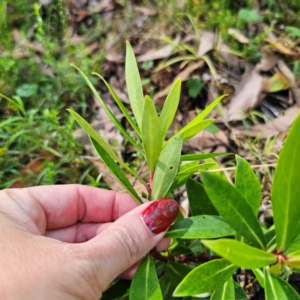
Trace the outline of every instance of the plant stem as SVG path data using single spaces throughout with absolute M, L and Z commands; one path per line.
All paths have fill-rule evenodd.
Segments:
M 198 254 L 196 254 L 189 256 L 185 256 L 181 255 L 175 256 L 169 253 L 168 252 L 168 256 L 164 256 L 159 253 L 154 247 L 150 253 L 154 258 L 160 261 L 166 262 L 167 263 L 169 261 L 175 261 L 180 263 L 199 262 L 208 262 L 208 261 L 222 258 L 219 256 L 207 256 L 205 251 Z

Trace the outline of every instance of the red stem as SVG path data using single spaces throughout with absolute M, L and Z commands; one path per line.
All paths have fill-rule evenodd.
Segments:
M 180 263 L 199 262 L 207 262 L 214 259 L 219 259 L 222 257 L 218 256 L 206 256 L 206 254 L 205 252 L 201 252 L 201 253 L 189 256 L 182 256 L 184 255 L 175 256 L 169 253 L 168 256 L 165 256 L 161 255 L 155 248 L 149 253 L 156 259 L 164 262 L 173 261 L 180 262 Z

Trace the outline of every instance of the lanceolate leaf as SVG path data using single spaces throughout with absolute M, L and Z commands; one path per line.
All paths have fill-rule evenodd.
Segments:
M 72 65 L 75 69 L 79 71 L 82 76 L 85 80 L 92 91 L 95 97 L 99 102 L 102 107 L 108 116 L 115 125 L 126 139 L 140 152 L 143 153 L 143 152 L 140 148 L 135 142 L 128 134 L 127 132 L 116 117 L 115 116 L 110 110 L 100 96 L 91 82 L 85 74 L 79 68 L 74 65 Z
M 263 269 L 252 269 L 252 271 L 254 274 L 258 282 L 261 286 L 261 287 L 265 288 L 265 282 L 264 273 Z
M 135 122 L 131 117 L 129 113 L 124 105 L 112 87 L 102 76 L 97 73 L 92 73 L 95 75 L 101 78 L 101 79 L 105 84 L 109 90 L 111 94 L 115 100 L 120 109 L 128 121 L 134 129 L 140 136 L 141 134 L 140 130 L 137 126 Z
M 198 133 L 214 121 L 214 119 L 208 119 L 206 120 L 200 121 L 196 123 L 191 124 L 192 121 L 185 126 L 170 138 L 164 145 L 164 147 L 174 138 L 178 135 L 180 134 L 184 134 L 183 135 L 184 142 L 188 140 Z
M 153 172 L 155 169 L 157 161 L 161 152 L 162 146 L 162 138 L 160 124 L 156 109 L 152 99 L 148 96 L 145 97 L 142 119 L 142 126 L 141 130 L 142 134 L 142 140 L 144 148 L 149 169 Z
M 166 99 L 162 110 L 159 118 L 161 127 L 162 135 L 163 141 L 169 128 L 172 123 L 173 120 L 178 107 L 180 97 L 180 93 L 181 85 L 182 80 L 179 78 L 174 84 L 171 89 Z
M 275 275 L 271 273 L 266 269 L 264 273 L 265 277 L 265 292 L 266 300 L 300 300 L 300 297 L 293 287 L 286 282 L 286 281 Z
M 275 172 L 272 190 L 272 204 L 275 227 L 276 232 L 277 246 L 279 251 L 284 251 L 288 246 L 294 236 L 295 232 L 299 223 L 300 217 L 299 219 L 300 203 L 299 199 L 300 191 L 299 176 L 300 156 L 299 154 L 300 144 L 299 134 L 300 130 L 300 115 L 298 115 L 293 124 L 287 137 L 282 150 L 281 151 Z
M 186 181 L 186 189 L 188 197 L 191 213 L 193 216 L 202 215 L 218 215 L 218 213 L 208 197 L 203 186 L 203 185 L 192 179 L 188 178 Z
M 198 239 L 207 238 L 216 238 L 220 237 L 233 236 L 235 232 L 223 219 L 217 216 L 203 215 L 199 216 L 191 217 L 178 222 L 171 226 L 165 236 L 166 237 L 178 238 L 185 239 L 191 239 L 200 238 Z
M 91 141 L 94 147 L 103 161 L 110 170 L 114 176 L 122 185 L 132 196 L 137 202 L 141 204 L 143 203 L 142 201 L 136 192 L 127 178 L 123 172 L 113 159 L 97 141 L 91 137 Z
M 199 122 L 192 125 L 188 124 L 182 129 L 184 133 L 184 141 L 187 141 L 197 134 L 205 128 L 215 120 L 213 119 L 205 119 L 207 120 L 199 121 Z
M 190 175 L 195 173 L 199 171 L 199 170 L 203 170 L 208 169 L 214 165 L 215 164 L 209 163 L 201 163 L 203 164 L 198 164 L 190 168 L 188 168 L 182 171 L 181 170 L 177 173 L 176 177 L 180 177 L 186 175 Z
M 141 128 L 143 108 L 144 102 L 144 98 L 141 81 L 139 73 L 137 64 L 133 50 L 129 42 L 127 40 L 126 45 L 126 54 L 125 73 L 127 90 L 132 110 L 138 124 L 139 128 Z
M 261 228 L 257 219 L 250 206 L 239 192 L 226 180 L 217 175 L 206 172 L 201 172 L 201 177 L 205 190 L 214 206 L 227 223 L 256 247 L 265 248 L 265 238 Z
M 243 195 L 245 199 L 251 207 L 255 215 L 257 215 L 260 204 L 261 198 L 261 191 L 260 184 L 258 180 L 248 162 L 244 159 L 237 155 L 236 156 L 237 165 L 236 174 L 235 185 L 237 190 Z
M 276 255 L 272 253 L 269 253 L 259 249 L 250 246 L 244 243 L 231 239 L 220 239 L 218 240 L 205 240 L 201 241 L 203 244 L 214 252 L 220 255 L 225 258 L 229 261 L 238 266 L 248 269 L 254 269 L 263 267 L 272 264 L 276 262 Z
M 156 165 L 153 181 L 152 190 L 152 195 L 153 199 L 157 199 L 165 196 L 169 190 L 176 175 L 180 161 L 181 150 L 182 148 L 183 139 L 182 135 L 180 135 L 176 138 L 163 149 Z
M 196 117 L 189 123 L 190 126 L 194 125 L 205 118 L 213 109 L 226 95 L 221 95 L 223 96 L 220 96 L 216 99 L 210 104 Z
M 231 277 L 221 286 L 216 289 L 212 295 L 213 296 L 209 299 L 212 300 L 233 300 L 237 299 L 235 297 L 234 283 L 232 277 Z
M 238 268 L 223 258 L 219 260 L 215 260 L 202 264 L 191 271 L 180 283 L 175 290 L 173 294 L 175 297 L 184 296 L 189 296 L 207 292 L 211 292 L 227 281 L 232 275 L 236 270 Z
M 169 261 L 166 265 L 166 270 L 169 278 L 173 286 L 173 287 L 177 287 L 177 286 L 190 271 L 192 271 L 192 267 L 190 267 L 181 263 Z
M 287 255 L 288 259 L 285 263 L 290 266 L 299 270 L 300 268 L 300 250 L 296 250 L 298 251 L 295 251 Z
M 131 284 L 130 293 L 130 300 L 163 300 L 162 295 L 157 277 L 153 260 L 151 256 L 148 254 L 138 268 L 134 276 Z
M 220 156 L 225 156 L 233 154 L 231 153 L 223 152 L 225 153 L 205 153 L 189 154 L 185 154 L 181 156 L 180 161 L 196 161 L 204 159 L 217 157 Z
M 90 124 L 83 119 L 80 115 L 73 111 L 69 109 L 68 111 L 69 111 L 79 125 L 85 130 L 88 135 L 98 142 L 101 146 L 111 157 L 113 159 L 118 162 L 121 166 L 134 176 L 142 183 L 146 186 L 146 182 L 135 172 L 124 163 L 116 154 L 103 138 L 102 136 L 98 134 Z

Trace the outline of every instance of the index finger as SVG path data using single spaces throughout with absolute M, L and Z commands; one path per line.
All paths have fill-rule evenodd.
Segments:
M 31 218 L 38 226 L 46 227 L 41 231 L 66 227 L 76 224 L 77 222 L 98 223 L 104 223 L 114 221 L 124 214 L 131 210 L 139 204 L 128 194 L 116 192 L 92 187 L 73 184 L 75 185 L 64 185 L 42 186 L 19 189 L 6 190 L 6 193 L 20 204 L 20 202 L 25 204 L 23 208 Z M 44 213 L 45 218 L 45 222 L 44 226 L 41 225 L 41 213 Z

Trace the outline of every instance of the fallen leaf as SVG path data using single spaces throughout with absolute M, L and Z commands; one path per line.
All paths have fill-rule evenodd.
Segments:
M 135 10 L 140 12 L 144 14 L 145 15 L 149 16 L 153 16 L 157 14 L 157 11 L 154 10 L 147 7 L 138 6 L 134 6 L 134 8 Z
M 173 45 L 167 45 L 157 50 L 153 50 L 149 51 L 144 54 L 137 56 L 137 61 L 140 62 L 155 60 L 169 57 L 172 53 L 175 47 L 179 44 L 180 40 L 180 36 L 178 34 L 175 39 L 172 44 Z
M 252 137 L 256 137 L 265 138 L 272 137 L 280 133 L 284 133 L 288 131 L 291 125 L 298 114 L 299 110 L 299 106 L 295 105 L 286 110 L 284 114 L 281 116 L 277 117 L 265 124 L 260 124 L 252 126 L 248 129 L 246 129 L 243 127 L 236 127 L 232 130 L 236 133 L 234 134 L 244 135 Z
M 227 109 L 224 110 L 224 116 L 227 121 L 235 121 L 243 119 L 244 115 L 244 112 L 251 108 L 253 108 L 259 104 L 265 96 L 264 92 L 267 90 L 269 92 L 271 88 L 275 89 L 274 87 L 277 76 L 271 82 L 271 87 L 269 80 L 261 75 L 261 71 L 270 71 L 276 64 L 278 60 L 277 56 L 270 52 L 263 55 L 260 62 L 251 70 L 247 67 L 242 77 L 243 79 L 236 89 L 235 93 Z
M 239 42 L 245 44 L 249 44 L 250 41 L 244 34 L 240 33 L 242 32 L 236 29 L 230 28 L 227 31 L 227 33 L 237 40 Z
M 227 110 L 224 109 L 224 115 L 226 120 L 230 122 L 231 121 L 235 121 L 243 119 L 245 111 L 256 106 L 262 99 L 261 93 L 263 85 L 263 78 L 260 74 L 258 70 L 255 68 L 248 72 L 247 71 L 247 75 L 240 85 L 237 89 L 229 105 Z
M 297 82 L 293 73 L 285 63 L 281 60 L 279 60 L 278 63 L 278 67 L 279 69 L 289 81 L 291 85 L 291 90 L 297 104 L 300 108 L 300 90 L 298 86 Z
M 212 32 L 208 31 L 201 31 L 200 36 L 200 44 L 197 53 L 198 56 L 201 56 L 214 49 L 214 46 L 217 39 L 217 35 Z
M 229 144 L 228 137 L 224 132 L 224 131 L 219 130 L 218 132 L 214 134 L 207 131 L 208 130 L 203 130 L 188 141 L 184 144 L 195 149 L 199 151 L 207 152 L 211 152 L 211 150 L 219 146 L 223 146 L 224 147 L 221 152 L 226 152 L 228 144 Z
M 275 33 L 269 32 L 267 37 L 265 39 L 266 42 L 270 43 L 273 48 L 279 52 L 284 54 L 286 55 L 295 56 L 299 56 L 299 53 L 297 53 L 285 46 L 280 42 L 274 34 Z
M 282 73 L 276 72 L 269 80 L 265 81 L 264 80 L 263 90 L 270 93 L 277 92 L 279 91 L 288 89 L 290 87 L 290 83 L 289 81 Z

